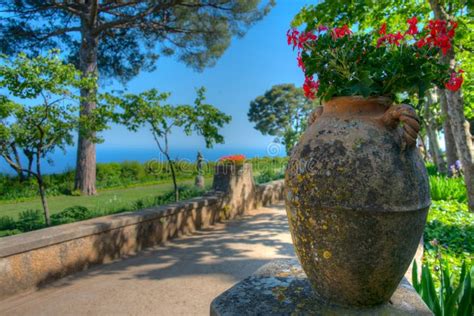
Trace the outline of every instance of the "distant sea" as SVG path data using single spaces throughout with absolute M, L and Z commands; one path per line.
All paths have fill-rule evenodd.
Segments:
M 158 149 L 152 148 L 119 148 L 101 147 L 100 144 L 97 148 L 97 163 L 132 161 L 146 162 L 152 160 L 164 160 Z M 271 156 L 285 156 L 284 147 L 273 143 L 269 147 L 264 148 L 206 149 L 201 150 L 205 160 L 211 161 L 215 161 L 224 156 L 235 154 L 243 154 L 248 158 Z M 42 168 L 44 173 L 58 173 L 75 168 L 76 160 L 76 148 L 70 148 L 64 153 L 60 151 L 55 152 L 48 157 L 50 162 L 43 161 Z M 197 149 L 185 149 L 170 149 L 170 153 L 173 159 L 183 160 L 192 162 L 196 161 Z M 4 160 L 0 156 L 0 173 L 7 174 L 14 174 L 13 170 L 8 166 Z

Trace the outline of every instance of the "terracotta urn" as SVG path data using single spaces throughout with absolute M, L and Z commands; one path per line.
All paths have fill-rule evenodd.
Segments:
M 419 129 L 419 121 L 413 108 L 407 105 L 393 105 L 389 98 L 336 97 L 314 110 L 307 129 L 291 154 L 285 178 L 286 206 L 292 238 L 297 254 L 318 298 L 330 304 L 353 306 L 370 306 L 387 302 L 393 294 L 412 260 L 423 232 L 430 201 L 428 176 L 422 159 L 416 147 L 416 140 Z

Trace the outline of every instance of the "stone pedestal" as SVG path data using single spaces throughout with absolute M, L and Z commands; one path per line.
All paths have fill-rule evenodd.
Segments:
M 255 207 L 256 202 L 255 199 L 256 193 L 252 170 L 252 165 L 248 163 L 242 165 L 228 164 L 222 164 L 218 163 L 215 168 L 215 172 L 213 180 L 213 190 L 223 192 L 225 193 L 225 200 L 224 219 L 234 218 L 237 215 L 241 215 L 247 211 Z
M 240 282 L 213 300 L 210 313 L 215 316 L 272 315 L 350 315 L 371 316 L 414 315 L 423 316 L 433 315 L 421 298 L 407 281 L 403 279 L 389 303 L 365 309 L 358 309 L 330 306 L 318 300 L 312 289 L 310 284 L 299 263 L 294 258 L 274 261 L 260 268 L 255 274 Z

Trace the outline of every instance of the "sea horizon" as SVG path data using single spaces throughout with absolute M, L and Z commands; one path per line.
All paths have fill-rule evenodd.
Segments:
M 215 161 L 224 156 L 236 154 L 244 154 L 247 158 L 264 157 L 283 157 L 287 155 L 282 145 L 270 142 L 269 146 L 256 148 L 226 148 L 213 148 L 209 149 L 205 148 L 201 149 L 191 148 L 178 148 L 170 150 L 171 159 L 190 162 L 195 162 L 199 150 L 201 152 L 205 161 Z M 143 163 L 152 160 L 164 161 L 163 156 L 157 148 L 137 148 L 103 147 L 98 144 L 96 156 L 98 163 L 122 162 L 127 161 L 137 161 Z M 65 153 L 57 150 L 48 156 L 48 159 L 44 159 L 41 165 L 43 174 L 61 173 L 75 168 L 76 162 L 76 148 L 72 147 L 67 149 Z M 8 165 L 4 159 L 0 157 L 0 174 L 14 175 L 15 171 Z M 26 161 L 22 156 L 22 162 L 26 167 Z M 51 163 L 46 162 L 49 159 Z

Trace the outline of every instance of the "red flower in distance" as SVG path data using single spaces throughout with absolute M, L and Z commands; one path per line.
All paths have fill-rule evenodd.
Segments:
M 315 82 L 312 77 L 305 77 L 305 81 L 303 87 L 304 95 L 309 99 L 314 99 L 319 88 L 319 80 Z
M 349 29 L 348 25 L 343 25 L 343 26 L 339 28 L 337 27 L 333 29 L 331 35 L 332 33 L 333 39 L 337 39 L 343 37 L 347 35 L 349 35 L 353 32 Z
M 409 28 L 406 32 L 406 34 L 413 35 L 415 35 L 419 33 L 417 26 L 418 21 L 416 16 L 413 17 L 407 20 L 408 25 L 409 23 Z
M 453 72 L 449 80 L 445 85 L 446 89 L 450 90 L 451 91 L 458 91 L 461 87 L 463 83 L 463 78 L 462 73 L 464 73 L 465 72 L 461 69 L 457 71 L 459 72 Z
M 221 162 L 234 162 L 236 163 L 245 161 L 246 157 L 244 155 L 240 154 L 238 155 L 231 155 L 222 157 L 218 160 Z
M 379 35 L 385 35 L 387 30 L 387 24 L 385 23 L 383 23 L 380 28 L 379 31 Z

